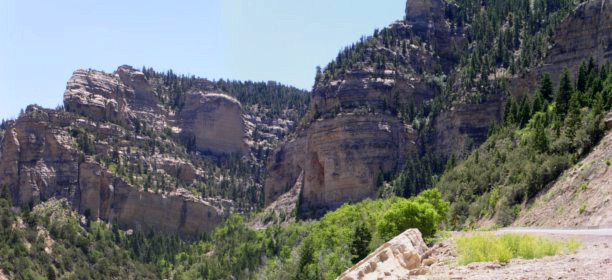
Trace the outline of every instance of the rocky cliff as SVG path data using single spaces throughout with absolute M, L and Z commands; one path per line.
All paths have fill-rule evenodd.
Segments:
M 610 61 L 611 42 L 610 0 L 593 0 L 580 5 L 556 27 L 550 48 L 541 62 L 514 74 L 501 66 L 493 70 L 491 74 L 468 78 L 471 66 L 458 59 L 463 55 L 460 50 L 474 50 L 476 42 L 468 45 L 468 40 L 474 40 L 474 26 L 457 22 L 457 15 L 469 9 L 439 0 L 407 0 L 405 18 L 346 49 L 317 76 L 306 121 L 290 141 L 278 147 L 268 162 L 268 176 L 264 190 L 266 205 L 294 186 L 299 175 L 304 172 L 300 207 L 305 208 L 333 208 L 345 202 L 376 196 L 381 178 L 389 178 L 400 171 L 411 156 L 429 153 L 443 159 L 453 154 L 462 156 L 486 140 L 490 124 L 501 121 L 503 114 L 503 105 L 509 93 L 518 96 L 533 93 L 534 85 L 546 71 L 554 74 L 552 79 L 556 81 L 565 66 L 574 71 L 583 60 L 593 57 L 596 63 L 603 64 Z
M 438 72 L 451 69 L 455 58 L 447 49 L 464 43 L 461 38 L 451 35 L 449 24 L 444 19 L 446 4 L 441 1 L 408 1 L 406 20 L 394 23 L 378 35 L 370 38 L 356 47 L 363 54 L 360 61 L 337 70 L 330 68 L 318 76 L 312 96 L 307 122 L 300 129 L 294 139 L 279 147 L 270 159 L 265 190 L 266 204 L 271 203 L 278 196 L 292 187 L 303 170 L 302 209 L 318 209 L 335 208 L 347 201 L 356 201 L 376 196 L 381 178 L 387 178 L 401 170 L 409 155 L 418 153 L 417 133 L 412 121 L 403 117 L 401 110 L 408 105 L 421 106 L 428 103 L 442 92 L 434 77 Z M 339 56 L 338 63 L 342 63 L 343 57 L 358 56 L 350 52 Z M 386 43 L 387 37 L 399 38 L 400 43 Z
M 560 25 L 557 29 L 552 46 L 542 64 L 532 71 L 510 79 L 509 86 L 512 94 L 516 96 L 533 93 L 533 85 L 538 83 L 546 73 L 550 74 L 553 84 L 557 85 L 565 67 L 569 69 L 571 73 L 577 73 L 580 65 L 585 59 L 592 58 L 597 64 L 602 65 L 612 60 L 612 1 L 606 0 L 591 0 L 580 4 Z
M 24 115 L 9 127 L 1 148 L 3 152 L 0 161 L 0 185 L 5 185 L 9 187 L 15 203 L 19 205 L 35 204 L 53 197 L 66 197 L 77 210 L 95 219 L 99 218 L 108 221 L 117 222 L 121 227 L 141 230 L 147 232 L 151 230 L 177 234 L 186 238 L 194 238 L 212 229 L 227 217 L 232 209 L 232 202 L 219 199 L 202 199 L 179 189 L 162 194 L 146 191 L 122 177 L 109 171 L 92 157 L 84 155 L 79 149 L 69 131 L 70 126 L 84 127 L 78 123 L 86 121 L 77 118 L 72 114 L 30 106 Z
M 65 109 L 45 109 L 32 104 L 17 120 L 3 123 L 0 133 L 0 186 L 9 186 L 14 203 L 23 206 L 36 204 L 54 197 L 66 198 L 82 214 L 116 223 L 123 228 L 177 234 L 185 238 L 195 238 L 211 230 L 233 212 L 249 211 L 257 205 L 261 196 L 258 165 L 266 156 L 265 150 L 284 137 L 292 127 L 292 121 L 283 118 L 295 113 L 292 109 L 281 110 L 276 119 L 269 118 L 272 108 L 265 105 L 244 109 L 240 102 L 208 80 L 184 77 L 180 88 L 170 80 L 177 79 L 174 75 L 160 77 L 150 72 L 146 74 L 128 66 L 121 66 L 113 74 L 94 70 L 77 70 L 69 80 L 64 95 Z M 254 140 L 254 130 L 260 131 Z
M 125 126 L 130 126 L 134 127 L 143 123 L 159 131 L 168 126 L 174 126 L 177 131 L 186 131 L 195 141 L 195 148 L 199 151 L 212 153 L 217 155 L 236 153 L 243 155 L 247 153 L 246 136 L 242 107 L 238 101 L 227 95 L 216 93 L 193 92 L 185 95 L 184 107 L 177 111 L 164 107 L 143 73 L 128 66 L 122 66 L 113 74 L 107 74 L 103 72 L 94 70 L 77 70 L 69 80 L 64 97 L 66 111 L 77 113 L 96 121 L 108 121 Z

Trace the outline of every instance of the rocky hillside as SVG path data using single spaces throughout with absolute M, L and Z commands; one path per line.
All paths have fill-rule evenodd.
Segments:
M 122 66 L 114 73 L 106 73 L 94 70 L 77 70 L 68 82 L 64 97 L 64 108 L 53 110 L 30 105 L 17 120 L 2 124 L 5 131 L 0 150 L 0 184 L 10 187 L 13 203 L 24 206 L 36 204 L 54 197 L 65 197 L 80 212 L 91 217 L 117 223 L 123 228 L 160 231 L 192 238 L 209 231 L 233 212 L 249 211 L 262 202 L 263 163 L 270 148 L 292 130 L 303 109 L 296 105 L 296 101 L 306 102 L 308 95 L 297 90 L 273 84 L 259 84 L 260 92 L 286 91 L 285 107 L 281 110 L 263 105 L 246 104 L 246 109 L 236 98 L 224 93 L 219 85 L 231 85 L 248 89 L 244 84 L 229 82 L 211 82 L 203 79 L 179 77 L 173 74 L 159 74 L 147 69 L 147 75 L 128 66 Z M 233 95 L 255 99 L 246 89 Z
M 530 84 L 541 79 L 543 73 L 554 72 L 552 79 L 556 83 L 564 67 L 575 73 L 582 61 L 592 56 L 598 65 L 610 62 L 610 0 L 589 1 L 575 8 L 572 2 L 547 3 L 539 1 L 532 7 L 524 1 L 494 1 L 485 6 L 479 1 L 414 0 L 406 3 L 406 17 L 341 51 L 336 59 L 318 72 L 305 121 L 294 136 L 275 151 L 268 163 L 268 178 L 265 185 L 265 201 L 267 205 L 294 186 L 298 178 L 303 178 L 300 206 L 302 212 L 319 213 L 348 201 L 356 201 L 390 192 L 401 195 L 413 195 L 425 188 L 433 186 L 433 178 L 442 172 L 447 159 L 464 156 L 487 139 L 490 124 L 501 122 L 505 102 L 509 96 L 533 95 Z M 381 188 L 383 182 L 393 178 L 400 173 L 405 175 L 389 189 Z
M 589 227 L 603 227 L 612 225 L 612 144 L 612 113 L 606 120 L 607 128 L 610 129 L 606 135 L 590 154 L 564 173 L 550 188 L 543 192 L 521 213 L 514 224 L 518 226 L 555 227 L 569 228 L 576 227 L 580 228 Z

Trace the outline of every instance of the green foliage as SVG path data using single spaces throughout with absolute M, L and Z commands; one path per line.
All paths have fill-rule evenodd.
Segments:
M 500 235 L 488 234 L 479 234 L 467 235 L 458 237 L 454 240 L 458 248 L 460 263 L 464 265 L 475 262 L 479 262 L 496 261 L 502 263 L 506 263 L 515 258 L 520 257 L 526 259 L 530 259 L 541 258 L 545 256 L 553 256 L 563 251 L 572 252 L 578 249 L 581 245 L 576 240 L 558 241 L 547 238 L 529 234 L 513 234 L 508 233 Z
M 509 97 L 506 107 L 503 126 L 497 127 L 484 143 L 462 162 L 452 169 L 447 169 L 436 185 L 442 193 L 444 198 L 451 203 L 449 221 L 451 226 L 457 228 L 470 227 L 480 219 L 493 217 L 499 225 L 507 225 L 512 223 L 520 211 L 523 204 L 531 199 L 565 170 L 590 151 L 603 135 L 602 119 L 604 114 L 611 108 L 606 101 L 610 93 L 605 89 L 612 86 L 612 79 L 607 66 L 600 67 L 593 65 L 584 67 L 590 77 L 584 86 L 584 90 L 587 94 L 572 89 L 569 73 L 565 71 L 556 99 L 550 106 L 534 105 L 542 100 L 537 96 L 532 100 L 531 113 L 523 116 L 527 110 L 519 109 L 525 106 L 516 104 L 513 99 Z M 558 102 L 564 102 L 568 104 L 559 106 Z
M 367 227 L 363 224 L 359 224 L 355 229 L 352 238 L 353 240 L 350 246 L 350 251 L 353 256 L 352 260 L 351 260 L 353 264 L 355 264 L 366 257 L 369 251 L 368 247 L 371 241 L 372 237 L 371 233 Z
M 384 214 L 383 219 L 379 224 L 378 229 L 384 239 L 389 239 L 399 234 L 404 230 L 410 228 L 419 228 L 424 237 L 432 237 L 437 228 L 437 222 L 439 222 L 441 218 L 431 204 L 425 204 L 412 201 L 404 201 L 392 207 L 388 212 Z
M 0 198 L 0 268 L 14 279 L 108 279 L 112 278 L 133 279 L 140 278 L 155 279 L 154 267 L 132 260 L 127 250 L 121 247 L 120 242 L 116 242 L 109 227 L 102 222 L 92 222 L 85 226 L 81 225 L 76 214 L 69 209 L 69 205 L 63 200 L 51 200 L 36 206 L 31 212 L 27 211 L 15 214 L 10 208 L 9 202 L 4 198 Z M 125 238 L 125 233 L 118 233 L 120 238 Z
M 546 73 L 545 73 L 543 78 L 540 84 L 539 93 L 547 100 L 552 100 L 554 92 L 553 85 L 550 76 L 550 74 Z
M 573 92 L 572 82 L 571 84 L 569 69 L 565 68 L 562 76 L 560 82 L 559 89 L 555 98 L 556 112 L 561 118 L 563 120 L 568 111 L 570 104 L 570 100 L 572 96 Z

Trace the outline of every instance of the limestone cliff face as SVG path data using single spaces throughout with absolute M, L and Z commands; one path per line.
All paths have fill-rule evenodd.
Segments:
M 407 0 L 405 20 L 394 23 L 361 45 L 358 54 L 341 55 L 329 65 L 342 65 L 339 71 L 324 69 L 315 82 L 307 121 L 293 139 L 278 147 L 268 163 L 268 176 L 265 188 L 266 204 L 270 204 L 277 197 L 294 186 L 299 175 L 304 172 L 301 206 L 318 208 L 335 207 L 345 202 L 358 200 L 376 195 L 376 179 L 379 174 L 392 175 L 403 166 L 410 151 L 418 150 L 425 146 L 433 153 L 443 158 L 455 154 L 465 154 L 486 140 L 490 123 L 501 121 L 506 92 L 500 89 L 485 96 L 481 96 L 455 83 L 458 98 L 454 100 L 436 99 L 442 91 L 435 78 L 452 76 L 457 65 L 456 49 L 467 49 L 464 29 L 470 26 L 450 26 L 447 16 L 455 13 L 459 7 L 441 0 Z M 599 65 L 609 62 L 612 56 L 611 0 L 593 0 L 582 4 L 564 20 L 557 30 L 554 42 L 543 63 L 537 67 L 515 77 L 503 76 L 508 82 L 507 90 L 512 94 L 519 95 L 532 92 L 536 83 L 545 72 L 551 72 L 555 82 L 565 66 L 575 73 L 579 64 L 591 55 Z M 447 101 L 431 120 L 428 133 L 416 137 L 415 121 L 400 117 L 400 110 L 408 104 L 428 105 L 439 100 Z M 346 57 L 351 59 L 349 64 L 340 62 Z M 388 37 L 393 38 L 398 47 L 389 42 Z M 487 79 L 499 79 L 496 75 Z
M 554 37 L 554 42 L 542 64 L 528 72 L 508 78 L 508 90 L 510 94 L 516 97 L 535 93 L 536 87 L 546 72 L 550 74 L 554 85 L 557 86 L 565 67 L 573 74 L 577 73 L 580 65 L 583 61 L 592 57 L 597 65 L 603 65 L 612 61 L 612 0 L 592 0 L 579 5 L 559 26 Z M 500 93 L 486 97 L 484 101 L 477 103 L 468 102 L 455 104 L 448 110 L 443 111 L 436 120 L 434 134 L 432 138 L 436 151 L 441 154 L 448 154 L 452 153 L 461 154 L 467 152 L 472 148 L 486 140 L 489 125 L 493 122 L 499 123 L 503 115 L 503 106 L 506 97 L 501 91 Z
M 396 118 L 382 114 L 368 116 L 340 115 L 333 119 L 326 119 L 313 123 L 308 131 L 307 146 L 304 162 L 304 187 L 302 193 L 303 207 L 310 208 L 338 207 L 345 201 L 359 201 L 376 195 L 377 179 L 380 175 L 396 173 L 404 162 L 409 151 L 415 148 L 415 134 L 410 126 L 404 124 Z
M 185 106 L 177 112 L 163 106 L 151 84 L 145 77 L 143 73 L 128 66 L 121 66 L 115 73 L 109 74 L 94 70 L 77 70 L 69 80 L 64 95 L 64 103 L 67 111 L 77 113 L 96 121 L 109 121 L 125 126 L 135 127 L 141 123 L 159 131 L 167 127 L 176 126 L 177 131 L 186 131 L 195 137 L 195 143 L 198 151 L 221 155 L 236 153 L 243 155 L 248 154 L 248 148 L 245 141 L 246 133 L 241 105 L 237 100 L 224 94 L 216 93 L 196 93 L 186 94 L 184 102 Z
M 19 205 L 35 204 L 53 197 L 66 197 L 78 211 L 111 222 L 117 222 L 122 228 L 178 234 L 186 238 L 193 238 L 210 231 L 227 217 L 231 209 L 231 202 L 218 199 L 200 199 L 185 191 L 177 190 L 164 195 L 145 191 L 128 183 L 125 179 L 110 172 L 90 157 L 85 155 L 74 146 L 74 139 L 65 128 L 79 125 L 79 120 L 73 115 L 65 112 L 44 109 L 30 105 L 24 115 L 7 128 L 7 134 L 1 145 L 2 155 L 0 159 L 0 184 L 9 186 L 14 202 Z
M 377 67 L 367 63 L 358 63 L 348 70 L 317 80 L 311 99 L 310 112 L 306 122 L 292 140 L 278 147 L 269 161 L 268 175 L 265 187 L 266 204 L 270 204 L 279 196 L 293 187 L 303 171 L 303 183 L 300 206 L 304 209 L 326 209 L 335 208 L 348 201 L 357 201 L 376 196 L 379 178 L 396 174 L 404 165 L 409 154 L 417 152 L 417 134 L 413 126 L 400 118 L 398 110 L 406 104 L 423 104 L 440 94 L 441 90 L 438 84 L 430 78 L 434 72 L 451 69 L 454 57 L 443 50 L 454 44 L 461 44 L 462 39 L 451 36 L 448 24 L 442 20 L 446 6 L 441 1 L 430 4 L 417 1 L 420 6 L 412 7 L 410 1 L 406 21 L 399 21 L 389 26 L 388 32 L 405 39 L 404 50 L 386 47 L 374 38 L 364 47 L 367 54 L 385 61 L 400 61 L 401 66 L 387 64 Z M 414 36 L 427 37 L 433 44 L 418 44 Z M 433 51 L 437 49 L 446 56 L 442 58 Z
M 602 65 L 612 60 L 612 0 L 591 0 L 581 4 L 563 21 L 557 30 L 553 45 L 548 54 L 543 64 L 530 73 L 510 80 L 510 90 L 514 96 L 532 93 L 534 89 L 533 85 L 538 83 L 546 72 L 550 74 L 553 84 L 557 85 L 565 67 L 569 69 L 570 73 L 577 73 L 580 65 L 584 60 L 592 57 L 597 64 Z
M 223 94 L 215 93 L 204 94 L 200 92 L 195 93 L 190 93 L 185 96 L 185 105 L 180 112 L 178 116 L 179 121 L 187 134 L 195 136 L 195 147 L 198 151 L 219 154 L 248 154 L 248 148 L 245 141 L 246 135 L 246 131 L 245 122 L 242 117 L 242 108 L 240 103 L 235 99 Z

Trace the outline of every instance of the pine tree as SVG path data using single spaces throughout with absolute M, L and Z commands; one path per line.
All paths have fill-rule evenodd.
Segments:
M 578 124 L 580 123 L 580 107 L 577 93 L 571 96 L 569 107 L 568 115 L 566 121 L 567 125 L 566 130 L 566 135 L 569 139 L 573 140 L 575 136 Z
M 535 148 L 541 152 L 547 152 L 548 150 L 548 145 L 549 143 L 546 132 L 546 129 L 541 119 L 538 119 L 537 123 L 536 123 L 534 139 L 533 141 Z
M 578 73 L 578 76 L 576 84 L 576 90 L 580 92 L 584 92 L 586 88 L 588 77 L 587 69 L 587 65 L 583 62 L 580 66 Z
M 350 251 L 353 256 L 352 259 L 352 263 L 355 264 L 366 257 L 369 254 L 368 247 L 371 240 L 372 236 L 368 228 L 361 222 L 355 229 L 353 233 L 352 242 L 350 246 Z
M 563 121 L 568 111 L 569 103 L 570 99 L 572 96 L 573 88 L 572 88 L 570 76 L 567 66 L 564 70 L 560 83 L 558 92 L 556 98 L 555 97 L 557 115 L 559 115 Z
M 553 94 L 553 87 L 551 79 L 549 73 L 545 73 L 543 78 L 541 82 L 539 91 L 545 99 L 549 101 L 552 100 Z
M 531 109 L 528 100 L 526 96 L 523 96 L 520 107 L 519 106 L 517 117 L 517 122 L 521 128 L 525 126 L 529 120 L 530 119 L 530 115 Z

